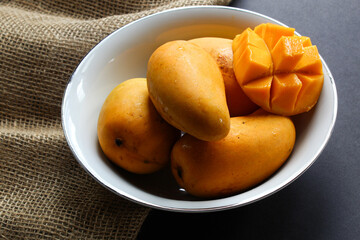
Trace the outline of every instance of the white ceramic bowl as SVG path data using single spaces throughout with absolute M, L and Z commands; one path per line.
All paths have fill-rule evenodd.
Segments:
M 286 163 L 271 178 L 259 185 L 245 192 L 228 197 L 211 200 L 202 200 L 190 196 L 178 188 L 168 169 L 159 172 L 151 175 L 134 175 L 123 170 L 111 163 L 103 154 L 99 146 L 97 138 L 97 121 L 99 112 L 105 99 L 112 89 L 124 80 L 137 77 L 146 77 L 147 62 L 152 52 L 160 45 L 171 40 L 211 36 L 232 38 L 247 27 L 253 27 L 262 23 L 269 22 L 284 25 L 276 20 L 254 12 L 235 8 L 214 6 L 190 7 L 174 9 L 148 16 L 124 26 L 107 37 L 91 50 L 76 69 L 71 78 L 64 94 L 62 109 L 62 122 L 65 136 L 74 155 L 83 168 L 95 179 L 104 186 L 120 196 L 140 204 L 154 208 L 173 211 L 196 212 L 217 211 L 245 205 L 263 198 L 278 191 L 293 181 L 308 169 L 321 153 L 329 139 L 335 123 L 337 112 L 337 95 L 334 80 L 324 60 L 323 67 L 325 77 L 323 89 L 318 103 L 314 109 L 308 113 L 299 115 L 293 119 L 297 130 L 297 138 L 294 150 Z

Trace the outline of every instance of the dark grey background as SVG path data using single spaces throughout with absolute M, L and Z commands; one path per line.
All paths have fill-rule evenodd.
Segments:
M 331 138 L 322 154 L 307 172 L 283 190 L 263 200 L 247 206 L 221 212 L 201 214 L 189 214 L 166 212 L 158 210 L 152 210 L 145 221 L 137 239 L 266 239 L 318 239 L 331 240 L 335 239 L 346 240 L 360 239 L 360 106 L 360 0 L 308 0 L 304 1 L 286 0 L 239 0 L 231 2 L 231 6 L 247 9 L 267 15 L 295 28 L 300 34 L 311 37 L 312 43 L 318 47 L 320 53 L 328 65 L 334 77 L 337 89 L 339 102 L 337 119 L 334 131 Z

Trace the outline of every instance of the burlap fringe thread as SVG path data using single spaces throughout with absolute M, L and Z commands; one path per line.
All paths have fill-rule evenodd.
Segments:
M 23 1 L 2 1 L 0 5 L 0 162 L 0 239 L 134 239 L 150 209 L 123 199 L 103 188 L 81 169 L 69 150 L 62 131 L 60 111 L 63 92 L 71 74 L 88 51 L 103 38 L 123 25 L 150 14 L 171 8 L 192 5 L 227 4 L 231 1 L 217 0 L 189 1 L 182 0 L 174 1 L 77 1 L 59 0 Z

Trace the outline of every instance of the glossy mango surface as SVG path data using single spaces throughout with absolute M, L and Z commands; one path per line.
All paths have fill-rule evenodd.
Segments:
M 252 101 L 260 106 L 267 111 L 282 115 L 290 116 L 309 111 L 316 104 L 321 92 L 324 80 L 321 60 L 316 46 L 312 44 L 310 38 L 302 36 L 297 36 L 293 34 L 295 29 L 268 23 L 262 24 L 252 29 L 248 28 L 234 38 L 233 42 L 234 60 L 234 69 L 237 80 L 244 92 Z

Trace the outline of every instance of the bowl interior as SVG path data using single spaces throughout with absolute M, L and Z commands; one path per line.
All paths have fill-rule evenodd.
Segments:
M 105 99 L 112 89 L 123 81 L 137 77 L 146 77 L 147 61 L 154 50 L 159 46 L 167 41 L 181 39 L 185 40 L 198 37 L 210 36 L 232 38 L 246 28 L 255 26 L 265 22 L 284 24 L 260 14 L 244 10 L 226 7 L 190 7 L 171 10 L 149 16 L 134 22 L 114 32 L 94 47 L 83 60 L 74 73 L 65 91 L 62 109 L 62 122 L 66 138 L 73 153 L 76 158 L 86 171 L 107 188 L 123 197 L 144 205 L 165 210 L 180 211 L 213 211 L 230 208 L 247 204 L 265 197 L 281 189 L 299 176 L 314 162 L 325 146 L 331 134 L 335 122 L 337 110 L 337 98 L 335 85 L 331 74 L 324 61 L 323 65 L 325 77 L 323 89 L 318 103 L 314 109 L 308 113 L 294 117 L 294 121 L 297 131 L 297 138 L 294 150 L 285 165 L 270 178 L 261 184 L 245 192 L 229 197 L 219 199 L 205 200 L 195 198 L 178 188 L 168 169 L 149 175 L 142 176 L 129 173 L 112 164 L 103 154 L 98 143 L 96 130 L 98 115 Z

